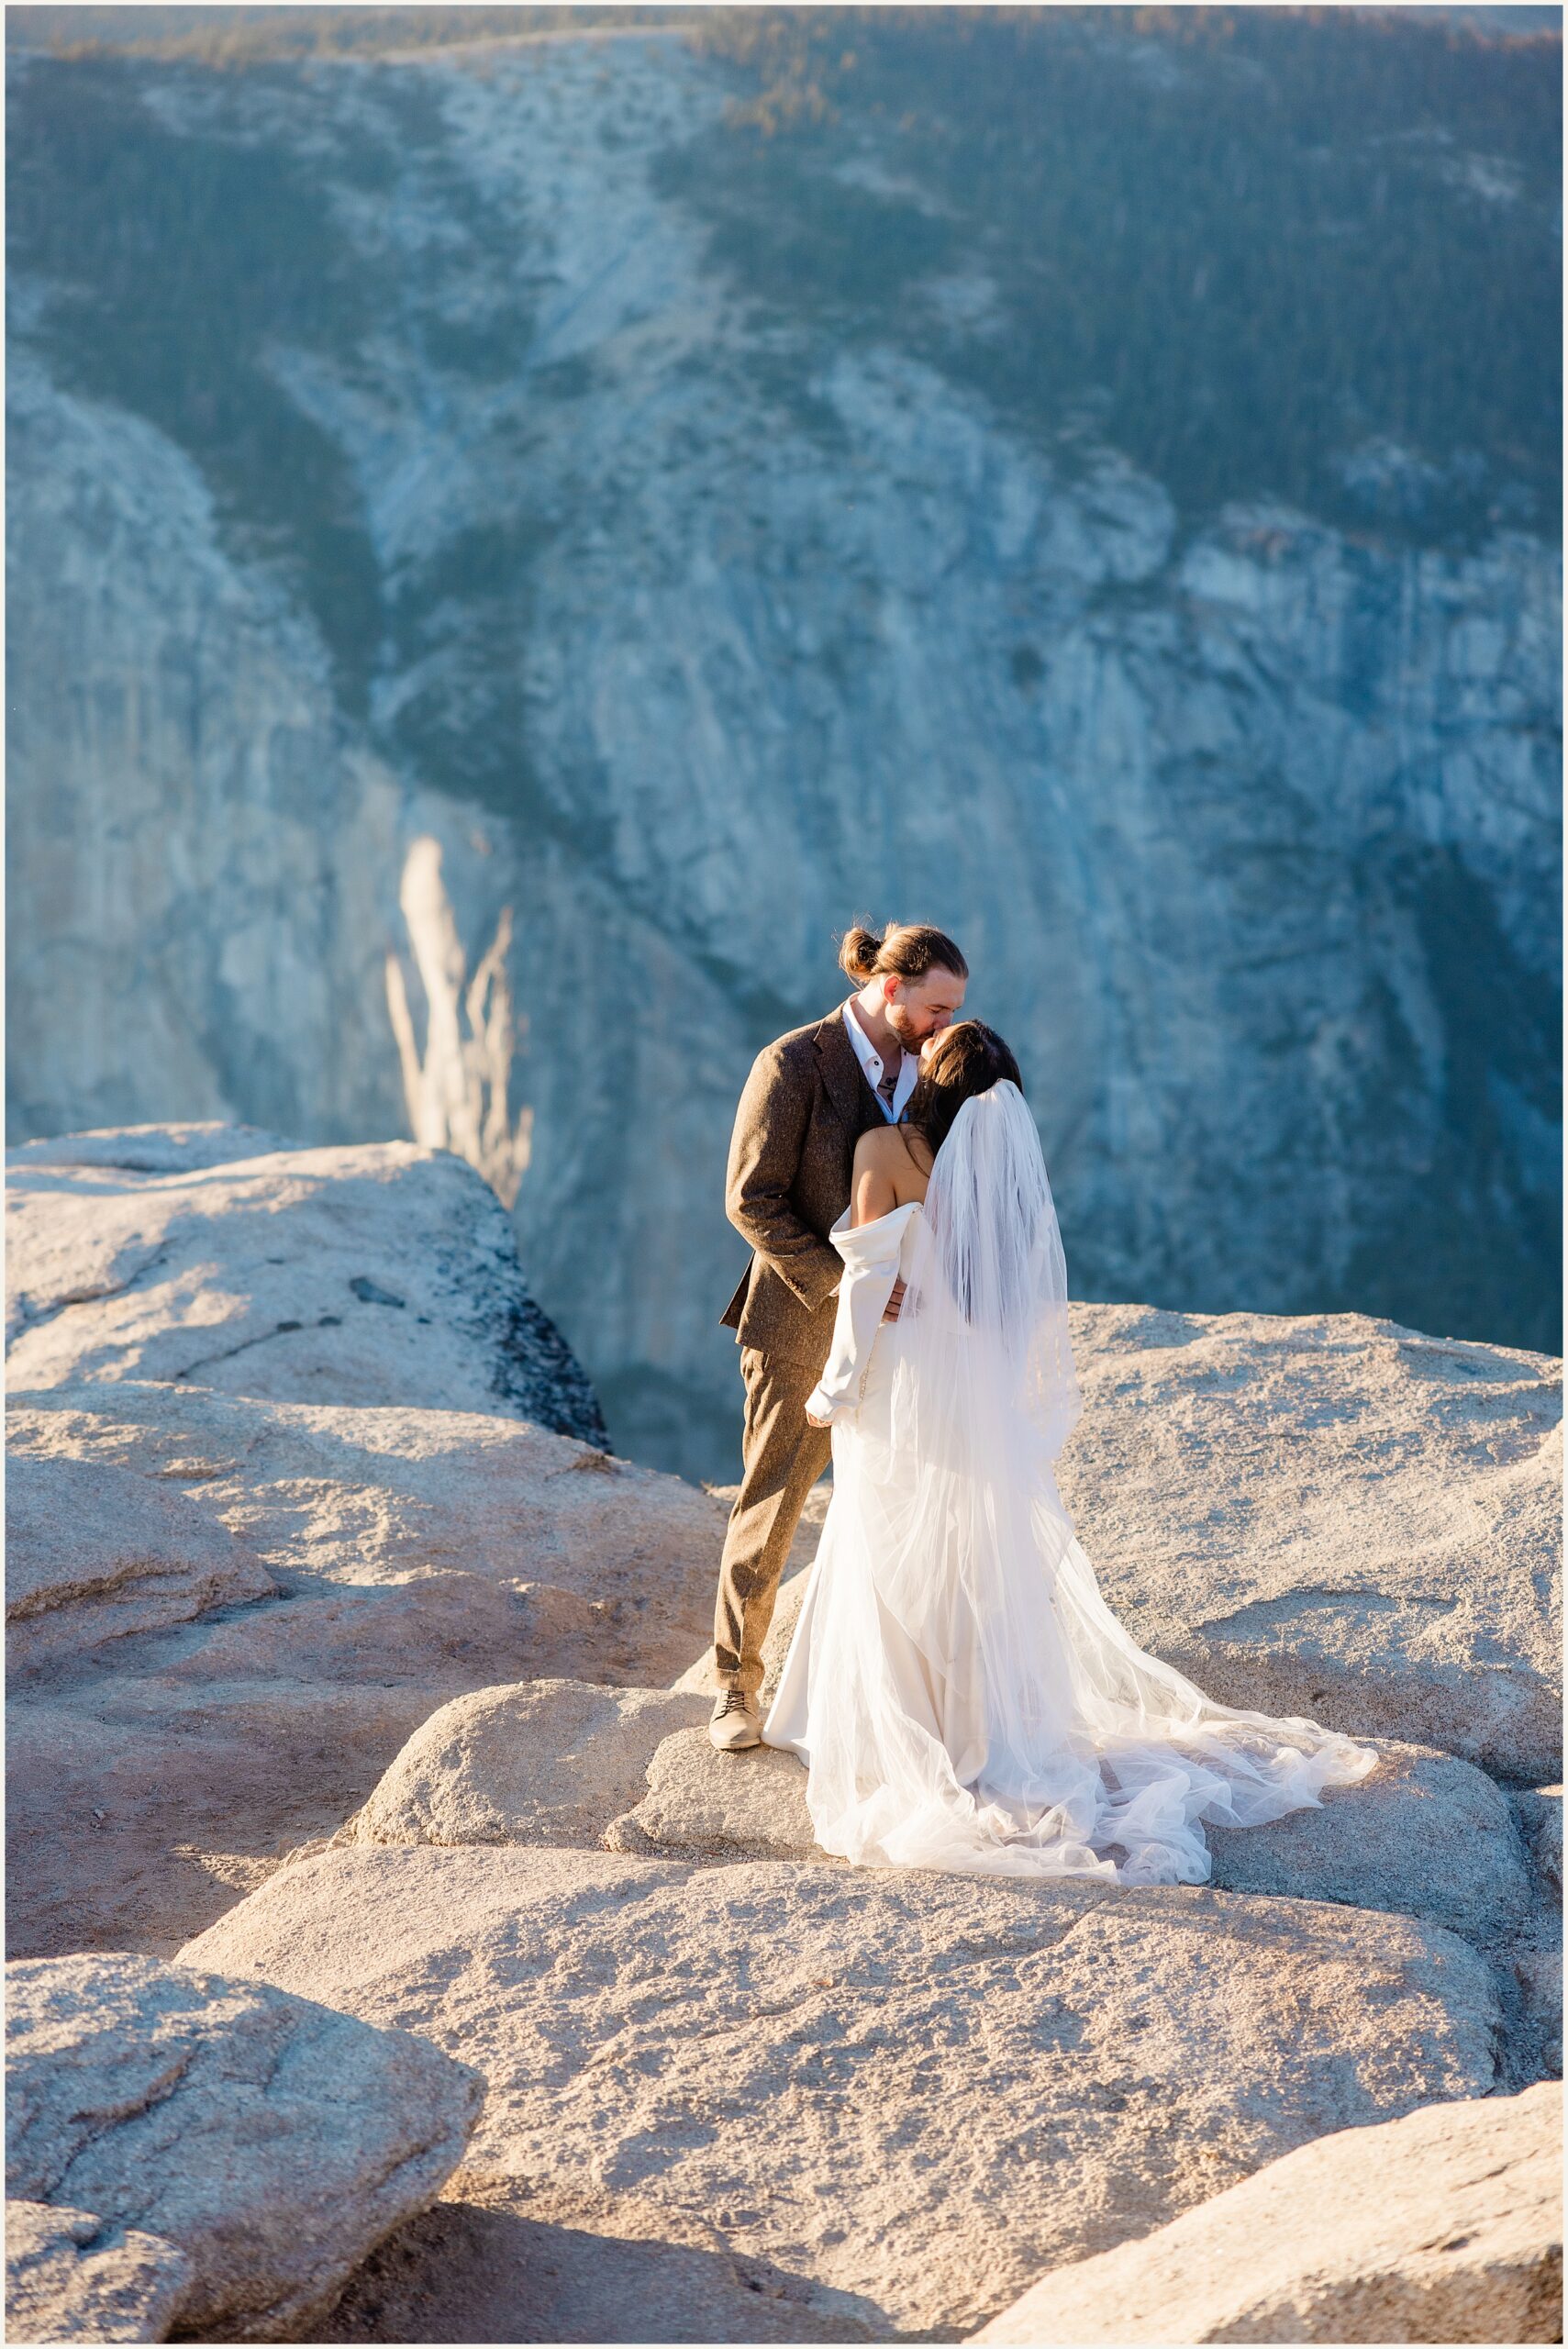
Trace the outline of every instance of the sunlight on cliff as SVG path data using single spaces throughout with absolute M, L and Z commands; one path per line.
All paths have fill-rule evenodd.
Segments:
M 524 1026 L 517 1017 L 506 971 L 512 928 L 512 907 L 502 908 L 494 938 L 470 976 L 453 910 L 441 876 L 441 843 L 428 835 L 413 841 L 405 863 L 398 896 L 426 1003 L 426 1034 L 421 1056 L 400 954 L 389 949 L 385 963 L 388 1008 L 399 1052 L 405 1096 L 415 1140 L 428 1147 L 450 1149 L 476 1167 L 508 1208 L 513 1205 L 529 1160 L 533 1110 L 525 1106 L 511 1121 L 507 1099 L 513 1058 Z

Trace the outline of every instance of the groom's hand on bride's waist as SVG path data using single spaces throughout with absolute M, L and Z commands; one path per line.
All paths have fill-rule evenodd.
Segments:
M 895 1283 L 882 1318 L 885 1321 L 895 1321 L 898 1318 L 906 1286 L 903 1278 L 897 1278 Z

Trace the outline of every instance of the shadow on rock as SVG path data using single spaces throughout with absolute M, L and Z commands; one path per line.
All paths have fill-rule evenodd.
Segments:
M 511 2181 L 463 2173 L 453 2183 L 462 2199 L 446 2199 L 395 2232 L 359 2269 L 317 2337 L 323 2343 L 416 2341 L 431 2343 L 788 2343 L 917 2340 L 940 2336 L 897 2332 L 873 2302 L 813 2284 L 764 2261 L 670 2239 L 657 2232 L 631 2235 L 597 2232 L 587 2214 L 573 2224 Z M 662 2213 L 648 2213 L 649 2225 L 657 2231 Z

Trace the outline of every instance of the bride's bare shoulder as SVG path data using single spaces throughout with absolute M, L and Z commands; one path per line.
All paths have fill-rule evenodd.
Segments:
M 913 1174 L 928 1177 L 931 1164 L 931 1154 L 922 1133 L 906 1126 L 886 1123 L 864 1131 L 856 1141 L 853 1163 L 856 1174 L 868 1172 L 898 1181 Z
M 931 1162 L 922 1135 L 899 1125 L 886 1124 L 865 1131 L 857 1141 L 853 1161 L 852 1195 L 855 1223 L 862 1223 L 924 1197 Z
M 922 1130 L 905 1124 L 885 1123 L 862 1133 L 856 1145 L 855 1163 L 893 1170 L 917 1167 L 922 1174 L 929 1174 L 933 1158 Z
M 890 1168 L 905 1154 L 899 1141 L 899 1129 L 886 1122 L 864 1130 L 857 1140 L 854 1153 L 854 1164 L 857 1170 Z

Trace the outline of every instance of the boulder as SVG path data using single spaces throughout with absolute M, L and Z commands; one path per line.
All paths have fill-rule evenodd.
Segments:
M 12 1453 L 106 1462 L 185 1494 L 248 1543 L 278 1582 L 295 1593 L 358 1592 L 439 1573 L 473 1575 L 562 1613 L 551 1593 L 573 1598 L 579 1659 L 547 1667 L 598 1679 L 666 1683 L 709 1631 L 726 1519 L 723 1506 L 700 1488 L 511 1418 L 473 1411 L 283 1403 L 129 1379 L 10 1395 L 6 1432 Z
M 291 1635 L 234 1655 L 176 1653 L 157 1670 L 109 1674 L 8 1708 L 7 1930 L 9 1954 L 39 1955 L 88 1947 L 131 1947 L 170 1955 L 305 1842 L 332 1836 L 364 1803 L 401 1749 L 444 1700 L 500 1669 L 548 1668 L 561 1652 L 521 1600 L 473 1577 L 435 1576 L 355 1600 L 294 1601 L 276 1610 Z M 590 1841 L 637 1790 L 635 1783 L 611 1797 Z M 673 1699 L 681 1709 L 664 1719 L 690 1720 L 691 1699 Z
M 1131 1306 L 1073 1306 L 1072 1330 L 1085 1408 L 1060 1461 L 1061 1486 L 1106 1599 L 1139 1641 L 1227 1704 L 1318 1719 L 1351 1734 L 1403 1740 L 1457 1753 L 1501 1777 L 1531 1784 L 1559 1776 L 1562 1725 L 1560 1599 L 1561 1364 L 1518 1349 L 1429 1337 L 1362 1315 L 1196 1315 Z
M 171 2243 L 190 2264 L 179 2301 L 178 2326 L 188 2338 L 295 2338 L 329 2305 L 353 2267 L 391 2229 L 429 2204 L 460 2159 L 481 2107 L 484 2082 L 420 2037 L 382 2030 L 270 1986 L 137 1956 L 76 1957 L 19 1964 L 7 1969 L 7 2192 L 22 2199 L 98 2213 L 105 2224 Z
M 1145 2238 L 1048 2275 L 974 2337 L 987 2343 L 1065 2345 L 1233 2343 L 1538 2343 L 1562 2340 L 1562 2090 L 1543 2085 L 1517 2097 L 1441 2103 L 1379 2125 L 1338 2131 L 1291 2153 Z
M 211 1393 L 184 1385 L 121 1380 L 13 1397 L 8 1432 L 25 1475 L 89 1464 L 150 1500 L 206 1517 L 208 1542 L 253 1552 L 286 1598 L 116 1641 L 73 1659 L 61 1647 L 43 1687 L 11 1706 L 10 1949 L 17 1955 L 126 1944 L 170 1954 L 297 1846 L 336 1832 L 430 1713 L 466 1691 L 550 1675 L 605 1684 L 662 1682 L 708 1630 L 725 1513 L 706 1493 L 514 1419 L 406 1408 L 337 1409 Z M 640 1770 L 595 1823 L 637 1798 Z M 663 1725 L 694 1718 L 688 1702 Z
M 173 2244 L 139 2230 L 107 2225 L 95 2214 L 17 2199 L 6 2210 L 6 2332 L 11 2342 L 158 2342 L 166 2339 L 192 2276 L 190 2262 Z
M 308 1840 L 330 1835 L 361 1804 L 386 1765 L 439 1698 L 417 1682 L 381 1687 L 262 1678 L 193 1689 L 125 1674 L 67 1693 L 67 1700 L 8 1704 L 7 1952 L 33 1957 L 91 1948 L 139 1949 L 171 1957 L 185 1940 L 263 1881 L 290 1852 Z
M 1473 1765 L 1436 1752 L 1380 1740 L 1381 1767 L 1356 1787 L 1329 1791 L 1323 1805 L 1248 1830 L 1207 1827 L 1216 1887 L 1408 1914 L 1448 1928 L 1473 1943 L 1496 1965 L 1506 2035 L 1505 2082 L 1518 2087 L 1561 2070 L 1562 1991 L 1561 1929 L 1555 1906 L 1531 1913 L 1529 1875 L 1523 1845 L 1504 1792 Z M 817 1859 L 840 1865 L 817 1850 L 806 1797 L 806 1772 L 793 1755 L 765 1749 L 738 1756 L 716 1754 L 700 1728 L 673 1733 L 659 1745 L 648 1767 L 648 1789 L 631 1810 L 610 1823 L 602 1840 L 614 1852 L 735 1861 Z
M 254 1976 L 388 2026 L 425 2032 L 484 2071 L 490 2094 L 468 2161 L 481 2172 L 580 2199 L 595 2232 L 677 2231 L 698 2214 L 728 2251 L 849 2294 L 873 2331 L 973 2328 L 1048 2267 L 1142 2234 L 1315 2135 L 1492 2087 L 1498 2013 L 1487 1967 L 1457 1938 L 1406 1918 L 1189 1888 L 1052 1887 L 779 1863 L 712 1868 L 577 1851 L 354 1846 L 285 1868 L 185 1949 L 185 1963 Z
M 562 1336 L 528 1295 L 507 1213 L 480 1175 L 459 1156 L 403 1142 L 306 1149 L 242 1128 L 134 1128 L 27 1145 L 8 1154 L 8 1377 L 14 1386 L 50 1387 L 79 1381 L 176 1380 L 271 1399 L 366 1405 L 408 1404 L 506 1414 L 608 1448 L 594 1390 Z
M 678 1727 L 689 1727 L 709 1709 L 703 1698 L 667 1691 L 615 1688 L 564 1679 L 540 1679 L 526 1685 L 482 1689 L 441 1707 L 415 1732 L 339 1840 L 366 1843 L 596 1845 L 607 1824 L 639 1797 L 653 1752 Z
M 6 1483 L 6 1675 L 13 1675 L 64 1659 L 72 1661 L 109 1641 L 192 1620 L 215 1609 L 276 1596 L 279 1586 L 245 1543 L 185 1497 L 106 1463 L 18 1456 L 9 1464 Z
M 1268 1825 L 1246 1830 L 1207 1826 L 1215 1885 L 1236 1890 L 1336 1900 L 1362 1908 L 1400 1911 L 1446 1927 L 1481 1946 L 1496 1946 L 1523 1929 L 1531 1898 L 1527 1856 L 1505 1793 L 1482 1771 L 1451 1754 L 1378 1739 L 1379 1767 L 1357 1786 L 1327 1791 L 1322 1807 L 1299 1810 Z
M 720 1754 L 711 1746 L 705 1728 L 688 1728 L 666 1737 L 654 1753 L 647 1770 L 647 1789 L 634 1809 L 610 1824 L 604 1839 L 608 1849 L 624 1852 L 698 1854 L 725 1858 L 828 1859 L 817 1850 L 806 1799 L 806 1771 L 794 1754 L 766 1748 L 736 1754 Z
M 48 1954 L 83 1947 L 134 1946 L 168 1956 L 305 1842 L 331 1836 L 364 1803 L 402 1748 L 445 1700 L 506 1669 L 520 1675 L 587 1657 L 614 1669 L 623 1651 L 584 1600 L 542 1586 L 515 1593 L 473 1575 L 435 1574 L 405 1584 L 290 1600 L 264 1610 L 265 1623 L 217 1623 L 206 1637 L 129 1642 L 126 1668 L 101 1672 L 9 1706 L 8 1932 L 11 1954 Z M 660 1733 L 691 1719 L 703 1701 L 646 1691 L 638 1699 L 655 1718 L 634 1769 L 611 1782 L 588 1841 L 640 1790 L 641 1766 Z

